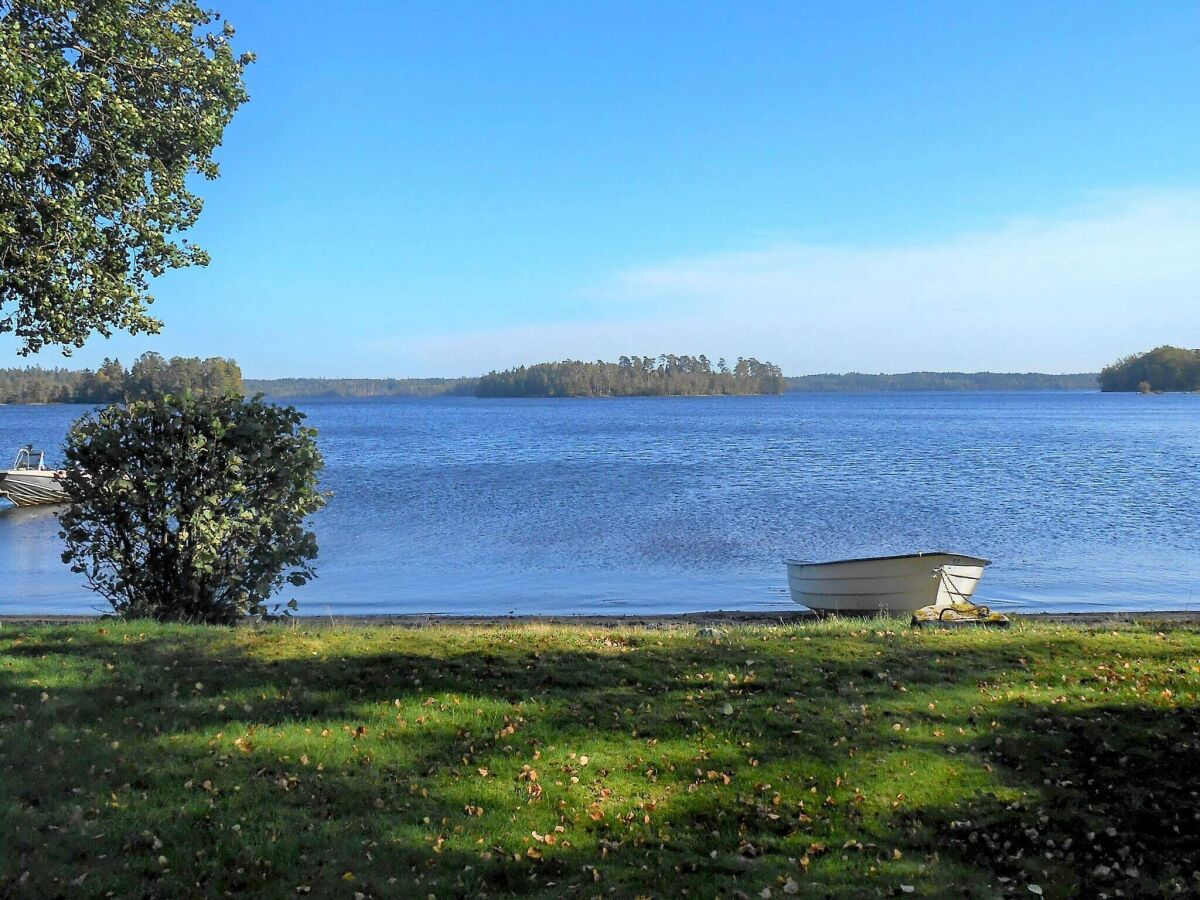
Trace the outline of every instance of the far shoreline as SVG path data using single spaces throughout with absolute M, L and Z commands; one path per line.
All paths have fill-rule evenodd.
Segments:
M 1108 394 L 1142 396 L 1168 396 L 1183 395 L 1200 396 L 1200 391 L 1153 391 L 1147 394 L 1131 391 L 1105 391 L 1089 387 L 986 387 L 982 388 L 935 388 L 791 389 L 773 393 L 719 394 L 639 394 L 623 395 L 597 394 L 494 396 L 483 397 L 467 394 L 288 394 L 277 394 L 266 391 L 246 392 L 247 397 L 261 393 L 268 401 L 291 404 L 313 401 L 359 402 L 386 401 L 470 401 L 477 402 L 522 400 L 535 401 L 567 401 L 686 400 L 707 399 L 726 400 L 776 398 L 788 396 L 841 396 L 845 397 L 954 395 L 959 396 L 1002 395 Z M 78 407 L 96 409 L 109 405 L 108 401 L 70 401 L 0 402 L 0 408 Z

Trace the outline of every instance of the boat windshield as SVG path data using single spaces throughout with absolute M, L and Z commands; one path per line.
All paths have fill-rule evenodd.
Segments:
M 44 464 L 45 450 L 36 450 L 31 443 L 23 447 L 18 451 L 14 465 L 14 469 L 23 470 L 44 470 L 45 466 Z

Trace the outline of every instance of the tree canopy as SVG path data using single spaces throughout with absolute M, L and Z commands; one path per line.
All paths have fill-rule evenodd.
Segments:
M 264 614 L 268 598 L 286 583 L 299 586 L 313 577 L 317 543 L 304 521 L 326 502 L 316 484 L 322 461 L 312 429 L 302 427 L 303 415 L 293 408 L 271 405 L 258 398 L 173 396 L 108 407 L 76 423 L 67 438 L 64 487 L 72 502 L 60 518 L 66 549 L 62 557 L 125 617 L 228 624 L 247 614 Z
M 165 394 L 205 396 L 240 395 L 244 392 L 240 368 L 234 360 L 221 358 L 174 357 L 168 360 L 150 351 L 138 358 L 128 371 L 118 360 L 106 359 L 97 370 L 79 370 L 27 368 L 0 369 L 0 403 L 106 403 L 155 398 Z
M 1101 389 L 1106 392 L 1159 391 L 1200 391 L 1200 349 L 1187 349 L 1170 346 L 1161 346 L 1150 351 L 1125 357 L 1102 370 L 1100 374 Z
M 247 99 L 242 77 L 251 55 L 235 55 L 229 43 L 234 29 L 191 0 L 0 0 L 0 333 L 15 333 L 25 354 L 56 344 L 67 354 L 94 333 L 157 331 L 160 323 L 148 314 L 149 280 L 170 269 L 208 263 L 207 253 L 176 235 L 196 223 L 203 201 L 187 187 L 189 174 L 218 177 L 212 155 L 236 109 Z

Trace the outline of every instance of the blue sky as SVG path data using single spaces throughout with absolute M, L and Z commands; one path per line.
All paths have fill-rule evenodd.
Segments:
M 673 352 L 770 358 L 790 373 L 930 369 L 1091 371 L 1123 353 L 1167 342 L 1200 347 L 1200 5 L 1193 3 L 428 3 L 226 0 L 219 8 L 238 29 L 237 44 L 259 55 L 248 76 L 251 100 L 226 132 L 221 180 L 201 187 L 208 204 L 193 237 L 213 254 L 211 267 L 171 273 L 155 285 L 162 336 L 94 340 L 67 364 L 93 365 L 108 354 L 128 361 L 140 351 L 236 357 L 248 375 L 457 375 L 550 359 Z M 53 350 L 34 358 L 41 365 L 63 362 Z

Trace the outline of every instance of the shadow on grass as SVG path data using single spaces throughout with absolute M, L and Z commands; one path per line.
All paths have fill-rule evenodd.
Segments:
M 737 633 L 726 642 L 593 632 L 581 638 L 505 631 L 262 632 L 90 626 L 33 632 L 5 642 L 0 672 L 0 825 L 4 838 L 0 893 L 179 895 L 246 891 L 381 896 L 595 895 L 730 896 L 803 884 L 806 894 L 848 896 L 888 895 L 909 883 L 928 893 L 987 896 L 1028 883 L 1056 884 L 1068 892 L 1152 874 L 1167 886 L 1195 867 L 1196 776 L 1184 765 L 1198 750 L 1196 714 L 1142 707 L 1068 713 L 1040 705 L 980 707 L 980 682 L 1030 676 L 1029 650 L 1018 639 L 971 647 L 950 636 L 898 641 L 798 630 Z M 1054 650 L 1087 655 L 1086 644 L 1063 638 Z
M 1009 804 L 987 795 L 973 797 L 939 824 L 948 845 L 965 858 L 1000 875 L 1032 878 L 1049 867 L 1067 868 L 1074 880 L 1072 891 L 1081 897 L 1126 896 L 1146 897 L 1200 895 L 1200 718 L 1195 709 L 1166 709 L 1139 704 L 1097 705 L 1081 708 L 1009 707 L 1000 714 L 997 738 L 978 746 L 978 754 L 1011 781 L 1038 786 L 1036 802 Z

